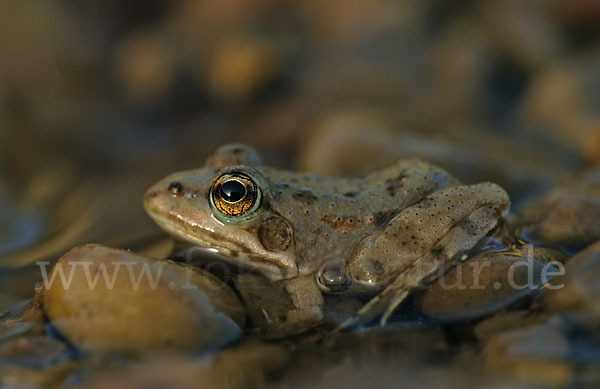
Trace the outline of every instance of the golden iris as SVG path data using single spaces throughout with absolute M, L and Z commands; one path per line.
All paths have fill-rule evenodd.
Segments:
M 230 216 L 243 216 L 252 210 L 256 203 L 259 195 L 256 183 L 246 174 L 237 172 L 230 172 L 222 175 L 216 180 L 211 190 L 211 199 L 216 209 L 225 215 Z

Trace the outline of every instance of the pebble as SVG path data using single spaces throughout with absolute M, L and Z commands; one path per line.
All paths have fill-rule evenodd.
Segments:
M 545 306 L 552 312 L 559 312 L 566 311 L 574 314 L 577 320 L 592 327 L 598 328 L 600 322 L 600 240 L 570 259 L 565 268 L 565 274 L 554 279 L 552 289 L 548 291 L 544 297 Z
M 488 371 L 504 377 L 511 376 L 534 385 L 546 387 L 564 387 L 577 378 L 575 374 L 583 369 L 597 369 L 599 358 L 597 350 L 599 345 L 596 340 L 566 317 L 562 315 L 555 315 L 540 325 L 522 327 L 493 336 L 486 344 L 485 363 Z
M 519 257 L 515 258 L 503 253 L 488 253 L 478 255 L 458 265 L 432 284 L 429 289 L 420 291 L 415 294 L 413 301 L 418 310 L 432 317 L 443 320 L 464 320 L 484 316 L 509 306 L 518 300 L 534 292 L 545 282 L 544 278 L 550 279 L 556 270 L 552 264 L 545 265 L 534 259 L 529 260 Z
M 168 262 L 158 262 L 126 251 L 90 244 L 73 248 L 59 260 L 50 274 L 43 297 L 43 308 L 52 325 L 74 345 L 87 351 L 141 352 L 154 349 L 172 349 L 194 351 L 201 351 L 218 348 L 238 338 L 245 321 L 245 313 L 235 293 L 226 285 L 209 273 Z M 67 282 L 63 282 L 60 277 L 61 268 Z
M 223 387 L 235 389 L 265 387 L 265 383 L 270 374 L 279 369 L 283 368 L 289 359 L 288 353 L 283 347 L 276 345 L 261 343 L 251 339 L 239 345 L 222 351 L 213 358 L 185 358 L 180 355 L 158 355 L 133 364 L 100 371 L 85 380 L 79 387 L 92 388 L 104 388 L 159 387 L 196 388 L 201 387 L 212 388 Z
M 571 251 L 578 251 L 600 239 L 600 188 L 600 168 L 595 167 L 574 176 L 564 178 L 549 190 L 529 202 L 525 206 L 513 220 L 513 224 L 524 226 L 524 239 L 557 245 Z

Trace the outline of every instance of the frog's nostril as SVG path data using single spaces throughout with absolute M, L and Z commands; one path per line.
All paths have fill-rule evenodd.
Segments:
M 183 186 L 181 183 L 177 182 L 171 182 L 166 190 L 173 196 L 178 197 L 183 196 Z

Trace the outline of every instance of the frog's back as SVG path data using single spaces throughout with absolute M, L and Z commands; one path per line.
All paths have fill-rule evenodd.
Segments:
M 261 170 L 270 185 L 272 200 L 270 205 L 273 211 L 289 221 L 293 227 L 300 274 L 308 274 L 313 272 L 323 263 L 335 258 L 343 258 L 358 241 L 382 225 L 393 216 L 431 193 L 448 186 L 458 184 L 457 180 L 444 170 L 420 160 L 411 159 L 401 161 L 386 169 L 371 174 L 363 178 L 340 178 L 290 172 L 264 166 Z

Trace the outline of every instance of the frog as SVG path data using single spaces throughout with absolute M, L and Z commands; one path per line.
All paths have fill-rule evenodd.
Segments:
M 481 241 L 499 232 L 510 209 L 510 196 L 499 186 L 490 182 L 465 185 L 445 170 L 420 159 L 404 159 L 385 169 L 360 177 L 336 177 L 286 170 L 265 165 L 255 148 L 242 144 L 227 144 L 217 149 L 201 168 L 171 174 L 149 188 L 144 196 L 144 207 L 149 216 L 165 231 L 179 240 L 217 251 L 233 264 L 260 274 L 281 285 L 289 294 L 294 305 L 282 321 L 303 329 L 308 324 L 323 321 L 324 295 L 367 296 L 364 305 L 339 325 L 345 330 L 378 319 L 384 326 L 391 315 L 414 290 L 433 281 L 468 257 Z

